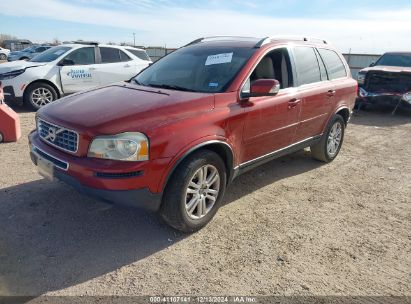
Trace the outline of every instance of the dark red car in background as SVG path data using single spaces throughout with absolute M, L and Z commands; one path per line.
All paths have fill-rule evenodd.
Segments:
M 308 39 L 213 37 L 194 41 L 159 60 L 130 81 L 107 86 L 65 97 L 40 109 L 37 114 L 37 128 L 29 136 L 31 157 L 43 175 L 52 178 L 56 177 L 81 191 L 109 201 L 158 211 L 167 223 L 180 230 L 190 232 L 201 228 L 212 219 L 219 207 L 228 184 L 239 174 L 282 155 L 310 146 L 313 157 L 324 162 L 331 162 L 339 152 L 357 93 L 357 82 L 351 78 L 350 71 L 342 55 L 325 41 Z
M 392 107 L 395 109 L 399 107 L 405 108 L 411 110 L 411 52 L 391 52 L 385 54 L 369 67 L 361 70 L 358 75 L 359 91 L 359 97 L 357 101 L 359 107 L 369 105 L 382 105 Z

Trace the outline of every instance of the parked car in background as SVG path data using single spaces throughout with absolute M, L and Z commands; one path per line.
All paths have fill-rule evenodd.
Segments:
M 5 48 L 0 47 L 0 60 L 2 61 L 6 60 L 8 55 L 10 52 L 10 50 Z
M 37 129 L 29 135 L 31 155 L 41 174 L 51 179 L 56 177 L 84 192 L 112 202 L 159 211 L 164 220 L 174 228 L 187 232 L 198 230 L 209 222 L 220 207 L 227 185 L 238 175 L 275 158 L 311 146 L 312 157 L 330 163 L 339 153 L 344 137 L 344 131 L 350 117 L 357 93 L 357 86 L 343 57 L 337 50 L 322 40 L 278 38 L 254 38 L 220 37 L 196 40 L 157 61 L 128 82 L 119 83 L 66 97 L 39 110 L 37 114 Z
M 359 91 L 357 102 L 360 106 L 374 104 L 391 106 L 395 108 L 400 107 L 411 109 L 411 52 L 390 52 L 381 56 L 376 63 L 360 71 L 358 75 Z
M 8 61 L 25 60 L 29 60 L 33 58 L 35 56 L 51 48 L 53 46 L 47 45 L 34 45 L 20 51 L 18 51 L 10 52 L 7 58 Z
M 99 45 L 95 43 L 87 44 L 85 42 L 62 45 L 51 48 L 27 61 L 18 61 L 0 64 L 0 79 L 3 83 L 7 101 L 22 101 L 29 107 L 35 110 L 65 95 L 116 82 L 128 80 L 150 64 L 151 60 L 147 55 L 143 57 L 144 50 L 128 47 L 108 45 Z

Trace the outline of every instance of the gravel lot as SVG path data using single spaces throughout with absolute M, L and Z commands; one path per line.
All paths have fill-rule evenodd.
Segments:
M 279 159 L 239 177 L 227 191 L 225 203 L 211 224 L 196 234 L 183 235 L 163 225 L 156 216 L 139 211 L 112 207 L 81 195 L 62 183 L 45 181 L 37 173 L 29 158 L 27 144 L 27 134 L 34 126 L 34 114 L 22 111 L 21 116 L 23 137 L 18 143 L 0 144 L 0 295 L 161 295 L 389 295 L 411 295 L 411 167 L 411 116 L 403 114 L 392 116 L 388 112 L 366 111 L 354 116 L 349 126 L 341 153 L 333 163 L 325 165 L 311 159 L 309 153 L 304 151 Z

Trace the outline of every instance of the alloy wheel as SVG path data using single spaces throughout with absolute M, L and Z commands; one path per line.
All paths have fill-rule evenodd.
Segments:
M 33 104 L 40 108 L 41 107 L 53 101 L 53 96 L 52 92 L 48 89 L 43 87 L 41 87 L 34 90 L 31 95 L 31 99 Z
M 342 127 L 341 123 L 342 122 L 336 121 L 332 127 L 328 136 L 327 143 L 327 152 L 330 157 L 334 157 L 337 153 L 341 143 L 342 135 Z

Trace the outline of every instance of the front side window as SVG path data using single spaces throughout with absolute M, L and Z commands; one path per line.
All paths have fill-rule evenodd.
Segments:
M 315 52 L 314 48 L 310 47 L 295 47 L 293 50 L 295 60 L 297 77 L 298 79 L 298 84 L 301 85 L 313 83 L 321 81 L 321 77 L 320 70 L 317 58 Z
M 230 84 L 244 65 L 255 51 L 255 48 L 237 47 L 206 47 L 200 44 L 182 48 L 168 55 L 147 68 L 134 79 L 139 84 L 149 86 L 181 90 L 212 93 L 217 92 L 223 92 Z
M 65 46 L 57 46 L 52 48 L 51 48 L 42 53 L 38 55 L 37 55 L 30 60 L 32 62 L 50 62 L 55 60 L 67 52 L 71 49 L 71 47 Z
M 322 48 L 318 49 L 318 50 L 321 56 L 324 61 L 327 68 L 328 74 L 330 79 L 335 79 L 345 77 L 347 76 L 347 72 L 344 65 L 342 61 L 336 52 L 331 50 L 325 49 L 320 49 Z
M 71 53 L 66 56 L 65 59 L 70 60 L 72 61 L 74 65 L 87 65 L 94 64 L 95 62 L 95 51 L 94 47 L 83 47 L 85 48 L 80 48 L 75 50 Z

